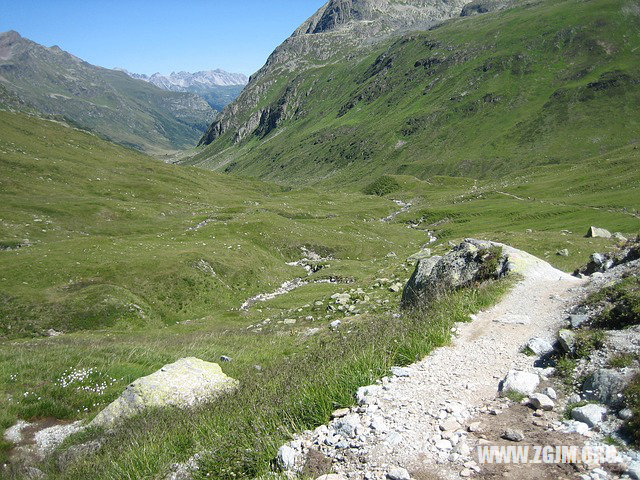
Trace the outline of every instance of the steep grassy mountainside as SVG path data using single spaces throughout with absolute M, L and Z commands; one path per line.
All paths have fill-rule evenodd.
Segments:
M 172 150 L 193 147 L 216 114 L 205 101 L 195 94 L 164 91 L 151 84 L 131 78 L 123 72 L 93 66 L 56 47 L 47 48 L 22 37 L 17 32 L 7 32 L 0 35 L 0 86 L 12 95 L 13 101 L 0 91 L 0 106 L 22 110 L 26 107 L 16 104 L 15 99 L 45 114 L 61 116 L 81 127 L 92 131 L 112 141 L 139 149 L 159 153 L 165 150 Z
M 498 178 L 534 165 L 578 165 L 585 159 L 637 142 L 640 117 L 640 63 L 636 51 L 640 44 L 640 15 L 636 4 L 627 0 L 554 0 L 526 4 L 498 12 L 451 20 L 431 31 L 408 34 L 378 46 L 367 55 L 352 49 L 352 55 L 318 60 L 317 50 L 299 54 L 282 65 L 295 64 L 300 57 L 314 65 L 300 71 L 269 65 L 211 127 L 203 142 L 209 144 L 189 163 L 282 182 L 335 185 L 367 182 L 383 173 L 406 174 L 425 179 L 436 174 Z M 302 35 L 309 46 L 323 42 L 311 34 Z

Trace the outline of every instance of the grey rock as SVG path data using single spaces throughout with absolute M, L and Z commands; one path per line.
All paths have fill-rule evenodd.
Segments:
M 624 391 L 632 376 L 632 372 L 620 372 L 613 369 L 606 369 L 602 368 L 597 370 L 587 377 L 582 388 L 584 395 L 587 400 L 592 400 L 616 408 L 621 408 L 624 404 Z
M 538 337 L 530 339 L 527 345 L 532 352 L 539 356 L 544 356 L 554 352 L 554 347 L 548 340 Z
M 336 474 L 325 474 L 315 479 L 318 480 L 348 480 L 344 476 Z
M 391 372 L 394 376 L 399 377 L 410 377 L 413 372 L 414 371 L 410 368 L 406 367 L 399 367 L 395 366 L 391 368 Z
M 585 423 L 591 428 L 593 428 L 601 424 L 605 420 L 607 408 L 601 405 L 591 404 L 587 404 L 587 405 L 575 408 L 571 411 L 571 415 L 574 420 Z
M 369 386 L 361 387 L 357 390 L 356 395 L 357 404 L 362 405 L 369 404 L 375 396 L 381 392 L 382 387 L 378 385 L 371 385 Z
M 551 387 L 547 387 L 544 391 L 544 394 L 552 400 L 557 400 L 557 395 L 556 391 L 552 388 Z
M 501 395 L 505 395 L 510 391 L 516 392 L 528 396 L 534 393 L 540 382 L 539 375 L 523 371 L 511 370 L 507 374 L 502 383 Z
M 299 453 L 288 445 L 284 445 L 279 448 L 276 461 L 277 461 L 278 467 L 285 471 L 289 471 L 295 468 L 296 463 Z
M 618 412 L 618 417 L 623 420 L 628 420 L 632 418 L 633 416 L 633 411 L 630 409 L 626 408 L 621 410 Z
M 586 235 L 587 238 L 610 238 L 613 236 L 612 235 L 608 230 L 600 228 L 593 226 L 591 226 L 588 231 Z
M 224 374 L 218 364 L 203 361 L 196 358 L 183 358 L 171 364 L 166 365 L 156 372 L 148 376 L 137 379 L 125 389 L 121 396 L 99 413 L 89 425 L 110 427 L 123 419 L 139 413 L 148 408 L 167 407 L 189 408 L 213 399 L 236 388 L 239 382 Z
M 409 472 L 404 468 L 398 467 L 399 468 L 394 468 L 388 472 L 386 476 L 388 480 L 411 480 Z
M 339 434 L 346 438 L 354 438 L 356 435 L 356 430 L 361 426 L 360 417 L 356 414 L 350 414 L 338 419 L 334 423 L 334 428 L 337 434 Z
M 589 316 L 587 315 L 579 315 L 575 314 L 577 315 L 571 315 L 569 316 L 569 320 L 571 328 L 576 329 L 578 328 L 589 320 Z
M 536 393 L 529 396 L 529 402 L 536 410 L 540 409 L 546 411 L 551 411 L 555 406 L 553 400 L 546 395 L 541 393 Z
M 578 421 L 572 420 L 565 420 L 564 423 L 565 426 L 564 431 L 567 433 L 576 433 L 581 435 L 585 435 L 589 431 L 589 427 L 586 423 Z
M 634 461 L 629 465 L 626 473 L 628 474 L 631 479 L 636 480 L 640 480 L 640 461 Z
M 523 432 L 519 430 L 512 429 L 508 429 L 500 436 L 504 439 L 515 442 L 519 442 L 523 441 L 525 437 Z
M 611 237 L 621 242 L 627 242 L 628 240 L 622 233 L 618 232 L 614 232 Z
M 570 254 L 568 249 L 561 249 L 563 250 L 559 250 L 556 254 L 559 256 L 568 257 L 569 255 Z
M 231 362 L 232 360 L 232 358 L 228 356 L 223 355 L 220 357 L 220 361 L 225 362 Z
M 573 353 L 575 349 L 576 345 L 576 338 L 575 333 L 570 330 L 563 329 L 558 332 L 558 341 L 560 346 L 564 352 L 569 353 Z
M 496 258 L 492 258 L 491 249 L 497 246 L 490 242 L 472 239 L 467 239 L 442 257 L 432 257 L 419 262 L 403 291 L 402 305 L 406 307 L 419 306 L 427 304 L 443 293 L 476 282 L 499 277 L 506 273 L 507 256 L 501 254 Z M 487 265 L 491 265 L 491 271 L 487 271 Z

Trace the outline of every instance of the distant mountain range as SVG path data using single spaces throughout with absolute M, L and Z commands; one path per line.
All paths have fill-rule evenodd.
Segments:
M 154 153 L 161 153 L 193 146 L 213 119 L 216 113 L 202 97 L 194 93 L 163 90 L 150 83 L 140 82 L 122 72 L 92 65 L 70 54 L 55 46 L 48 48 L 23 37 L 14 31 L 0 33 L 0 108 L 61 117 L 69 123 L 88 130 L 117 143 Z
M 131 77 L 151 83 L 164 90 L 179 92 L 188 92 L 195 93 L 203 97 L 213 109 L 220 111 L 240 94 L 250 79 L 245 75 L 237 73 L 230 73 L 220 69 L 192 73 L 188 72 L 173 72 L 168 75 L 157 73 L 150 76 L 143 74 L 132 73 L 124 69 L 116 68 Z

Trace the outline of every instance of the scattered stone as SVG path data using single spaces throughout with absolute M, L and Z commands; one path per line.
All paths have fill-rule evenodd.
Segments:
M 629 466 L 626 473 L 628 474 L 631 479 L 636 480 L 640 480 L 640 461 L 633 461 Z
M 570 325 L 572 329 L 576 329 L 578 328 L 589 320 L 589 316 L 587 315 L 579 315 L 575 314 L 577 315 L 570 315 L 569 318 Z
M 90 424 L 92 426 L 111 426 L 122 419 L 135 415 L 150 407 L 163 407 L 172 406 L 180 408 L 189 408 L 213 399 L 218 396 L 236 388 L 238 381 L 225 375 L 218 364 L 207 362 L 192 357 L 181 359 L 172 364 L 166 365 L 156 372 L 148 376 L 137 379 L 127 387 L 121 396 L 100 412 Z
M 554 409 L 555 403 L 547 395 L 540 393 L 536 393 L 529 396 L 529 402 L 536 410 L 540 409 L 546 411 L 550 411 Z
M 481 427 L 481 422 L 472 422 L 467 427 L 469 432 L 476 432 L 480 431 Z
M 507 429 L 501 436 L 501 438 L 511 441 L 516 442 L 520 442 L 524 440 L 524 433 L 521 431 L 513 429 Z
M 534 337 L 527 343 L 527 347 L 537 355 L 540 356 L 544 356 L 549 354 L 553 352 L 554 348 L 552 344 L 547 340 L 539 337 Z
M 319 477 L 315 480 L 348 480 L 344 476 L 336 474 L 327 474 Z
M 625 408 L 618 413 L 618 417 L 623 420 L 628 420 L 632 418 L 633 416 L 633 412 L 631 409 Z
M 557 401 L 557 395 L 556 391 L 552 388 L 551 387 L 547 387 L 546 389 L 545 387 L 544 394 L 546 395 L 551 399 L 555 401 L 556 399 Z
M 378 385 L 371 385 L 369 386 L 361 387 L 357 390 L 356 395 L 357 404 L 362 405 L 369 404 L 373 400 L 372 396 L 373 397 L 382 391 L 382 387 Z
M 505 395 L 510 391 L 516 392 L 527 396 L 531 395 L 535 391 L 539 384 L 540 380 L 537 374 L 522 371 L 510 370 L 502 382 L 501 395 Z
M 453 418 L 448 418 L 444 423 L 440 424 L 440 430 L 443 431 L 449 432 L 453 432 L 460 429 L 462 427 L 461 426 L 458 421 L 457 421 Z
M 231 362 L 232 360 L 232 358 L 228 356 L 223 355 L 220 357 L 220 361 L 225 362 Z
M 585 236 L 588 238 L 605 238 L 607 239 L 612 237 L 612 235 L 608 230 L 600 228 L 593 226 L 591 226 Z
M 387 479 L 390 480 L 411 480 L 410 477 L 409 472 L 404 468 L 403 468 L 397 467 L 399 468 L 394 468 L 387 473 Z
M 356 435 L 356 430 L 361 426 L 360 419 L 359 415 L 355 414 L 350 414 L 336 420 L 334 427 L 336 433 L 341 435 L 346 438 L 354 438 Z
M 570 412 L 573 419 L 579 422 L 583 422 L 591 428 L 598 426 L 605 418 L 607 409 L 603 406 L 595 404 L 588 404 L 584 406 L 575 408 Z
M 569 353 L 573 353 L 575 349 L 576 343 L 576 338 L 575 333 L 570 330 L 563 329 L 558 332 L 558 341 L 560 345 L 564 352 Z
M 14 425 L 4 431 L 4 439 L 8 442 L 16 444 L 21 443 L 23 438 L 22 435 L 22 431 L 26 428 L 31 426 L 31 424 L 23 420 L 18 420 Z
M 450 440 L 444 439 L 440 439 L 442 440 L 438 440 L 435 444 L 435 447 L 439 450 L 450 450 L 454 447 L 453 446 Z
M 622 233 L 618 232 L 614 232 L 611 237 L 621 242 L 627 242 L 628 240 Z
M 403 287 L 403 284 L 399 282 L 396 282 L 389 287 L 389 291 L 396 293 L 401 291 Z
M 335 330 L 339 328 L 342 322 L 340 320 L 336 320 L 330 323 L 330 328 L 333 330 Z
M 297 323 L 297 320 L 295 319 L 287 318 L 283 320 L 283 323 L 286 325 L 293 325 Z
M 344 417 L 350 413 L 350 409 L 346 408 L 336 409 L 331 415 L 331 419 L 335 419 Z
M 279 448 L 277 455 L 277 463 L 280 468 L 285 471 L 293 470 L 296 464 L 296 461 L 298 456 L 298 452 L 288 445 L 284 445 Z
M 586 435 L 589 431 L 589 427 L 586 423 L 578 421 L 572 420 L 568 420 L 564 422 L 565 426 L 564 432 L 569 433 L 576 433 L 582 435 Z
M 410 368 L 406 367 L 399 367 L 395 366 L 391 368 L 391 372 L 394 376 L 399 377 L 410 377 L 413 372 L 414 371 Z
M 569 250 L 565 248 L 566 249 L 559 250 L 556 254 L 559 256 L 568 257 L 570 253 L 569 254 Z

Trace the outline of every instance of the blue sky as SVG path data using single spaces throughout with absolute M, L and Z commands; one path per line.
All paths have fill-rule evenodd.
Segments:
M 91 63 L 109 68 L 120 67 L 139 73 L 168 73 L 181 70 L 192 71 L 220 68 L 249 75 L 261 67 L 272 50 L 285 39 L 307 18 L 324 4 L 324 0 L 70 0 L 0 0 L 0 31 L 16 30 L 23 36 L 46 46 L 58 45 L 63 49 Z

